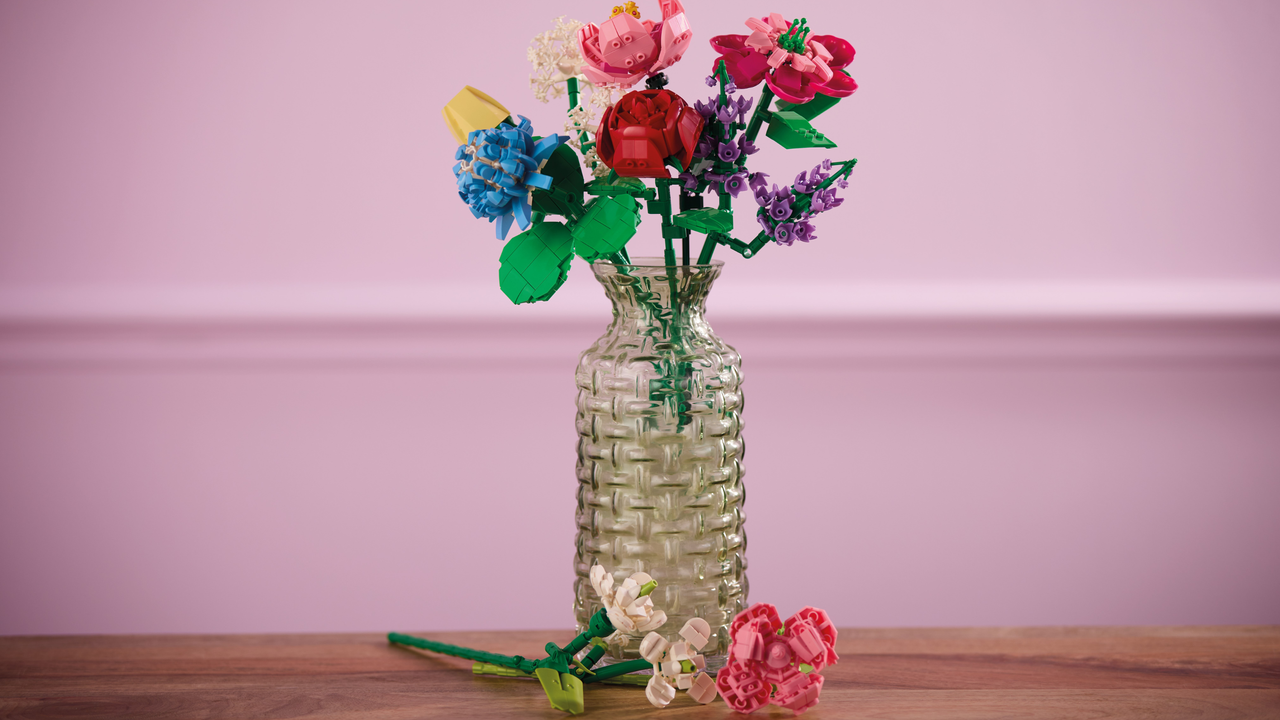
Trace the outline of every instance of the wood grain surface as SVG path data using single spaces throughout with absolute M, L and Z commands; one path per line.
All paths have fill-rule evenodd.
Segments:
M 806 718 L 1280 718 L 1280 627 L 892 629 L 841 629 L 838 665 L 828 669 L 821 703 Z M 566 718 L 550 708 L 536 681 L 472 676 L 469 662 L 389 646 L 382 635 L 341 635 L 0 637 L 0 717 L 9 718 Z M 732 715 L 721 701 L 700 707 L 681 692 L 669 708 L 658 710 L 645 701 L 642 688 L 592 685 L 585 691 L 588 717 L 720 718 Z M 415 633 L 448 642 L 502 653 L 540 656 L 545 641 L 568 642 L 571 632 L 525 632 Z M 788 718 L 791 713 L 774 708 L 757 712 L 756 718 Z

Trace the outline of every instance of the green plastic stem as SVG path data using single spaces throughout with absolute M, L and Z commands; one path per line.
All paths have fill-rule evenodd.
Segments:
M 531 674 L 537 667 L 536 661 L 477 650 L 453 645 L 397 633 L 388 633 L 388 639 L 391 643 L 433 651 L 438 653 L 499 666 Z
M 569 108 L 570 112 L 579 105 L 579 89 L 577 77 L 569 77 L 566 82 L 568 92 Z M 590 141 L 586 131 L 580 131 L 579 136 L 579 141 L 583 145 L 582 152 L 586 153 L 589 149 L 588 145 Z
M 772 114 L 769 108 L 774 98 L 774 94 L 767 84 L 763 87 L 761 95 L 749 122 L 745 138 L 752 143 L 757 137 L 762 126 L 765 121 L 771 120 Z
M 710 263 L 717 244 L 715 233 L 708 235 L 704 243 L 698 258 L 698 264 L 703 265 Z
M 719 82 L 719 103 L 722 107 L 727 104 L 727 92 L 726 88 L 729 80 L 726 63 L 723 58 L 718 61 L 716 71 Z
M 652 664 L 648 661 L 641 658 L 610 665 L 594 671 L 595 675 L 589 675 L 583 679 L 583 684 L 597 682 L 629 673 L 644 670 L 648 670 L 652 668 Z

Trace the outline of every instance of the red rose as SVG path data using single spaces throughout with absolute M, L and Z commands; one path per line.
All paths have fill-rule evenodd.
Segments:
M 627 93 L 603 115 L 597 135 L 596 151 L 603 162 L 620 176 L 657 178 L 671 176 L 664 164 L 667 158 L 675 157 L 682 168 L 688 168 L 704 121 L 701 115 L 676 94 L 664 89 L 650 89 Z

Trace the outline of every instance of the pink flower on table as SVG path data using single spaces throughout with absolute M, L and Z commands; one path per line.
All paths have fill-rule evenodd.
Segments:
M 853 61 L 855 50 L 846 40 L 832 35 L 811 35 L 804 19 L 788 22 L 779 14 L 773 13 L 764 18 L 749 18 L 745 23 L 751 31 L 751 35 L 722 35 L 711 38 L 711 45 L 720 55 L 712 69 L 723 59 L 736 87 L 752 88 L 763 80 L 781 100 L 798 104 L 809 102 L 818 94 L 841 98 L 851 95 L 858 87 L 853 79 L 841 71 Z
M 592 22 L 578 30 L 578 43 L 584 62 L 581 71 L 590 82 L 597 85 L 615 85 L 626 89 L 649 75 L 653 75 L 679 61 L 692 41 L 692 34 L 687 17 L 679 0 L 659 0 L 663 20 L 655 24 L 652 20 L 641 20 L 633 1 L 615 8 L 613 15 L 599 26 Z
M 732 642 L 727 663 L 717 674 L 716 686 L 721 696 L 737 712 L 750 713 L 770 703 L 787 708 L 798 714 L 817 704 L 823 681 L 820 671 L 838 660 L 835 650 L 837 631 L 825 612 L 808 606 L 781 623 L 775 606 L 765 603 L 757 603 L 738 615 L 729 627 Z M 802 663 L 813 669 L 806 673 L 799 668 Z

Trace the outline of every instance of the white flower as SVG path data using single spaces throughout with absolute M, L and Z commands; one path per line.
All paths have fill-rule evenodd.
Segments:
M 703 704 L 710 703 L 718 695 L 714 679 L 705 671 L 705 658 L 698 653 L 709 641 L 711 626 L 702 618 L 691 618 L 679 632 L 684 641 L 671 643 L 655 632 L 651 632 L 642 640 L 639 650 L 640 654 L 654 666 L 653 675 L 646 688 L 646 696 L 656 707 L 665 707 L 674 697 L 677 689 L 685 689 L 695 701 Z
M 526 54 L 534 68 L 529 81 L 536 98 L 543 103 L 566 94 L 567 82 L 570 78 L 577 78 L 579 96 L 578 105 L 571 109 L 564 129 L 571 139 L 568 144 L 583 155 L 583 164 L 594 177 L 603 177 L 611 170 L 599 159 L 592 148 L 583 154 L 583 144 L 593 142 L 601 113 L 613 105 L 615 88 L 594 85 L 586 79 L 581 70 L 584 61 L 577 40 L 577 31 L 584 23 L 561 16 L 556 19 L 554 28 L 535 36 Z
M 604 607 L 610 621 L 617 630 L 628 633 L 643 632 L 658 628 L 666 622 L 665 612 L 654 607 L 649 593 L 656 584 L 648 574 L 642 572 L 633 574 L 620 585 L 615 587 L 612 575 L 597 563 L 590 571 L 590 580 Z

